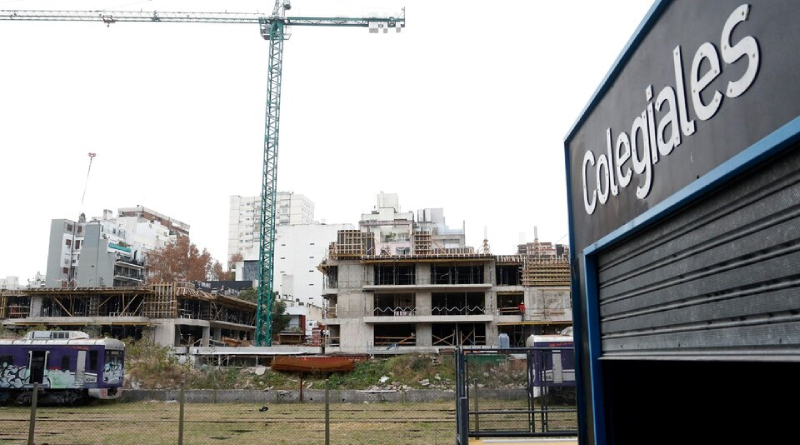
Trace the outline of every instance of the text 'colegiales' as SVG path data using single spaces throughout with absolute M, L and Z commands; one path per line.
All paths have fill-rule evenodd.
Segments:
M 587 150 L 582 162 L 583 199 L 586 212 L 591 215 L 598 206 L 606 203 L 611 196 L 617 196 L 622 188 L 629 187 L 635 175 L 640 177 L 635 192 L 637 199 L 645 199 L 653 187 L 653 169 L 661 157 L 666 157 L 682 143 L 681 136 L 689 137 L 696 132 L 695 120 L 689 118 L 681 46 L 677 45 L 672 52 L 676 85 L 663 87 L 653 102 L 653 89 L 651 84 L 645 89 L 646 107 L 633 121 L 629 133 L 622 131 L 616 137 L 615 144 L 612 128 L 606 130 L 606 152 L 596 156 L 594 152 Z M 710 42 L 701 43 L 694 56 L 688 80 L 688 91 L 694 115 L 703 122 L 712 119 L 720 108 L 724 96 L 735 98 L 746 92 L 756 79 L 760 59 L 758 41 L 752 36 L 746 36 L 732 44 L 730 40 L 735 27 L 748 19 L 750 7 L 746 4 L 736 8 L 727 19 L 723 27 L 719 43 L 720 51 Z M 723 71 L 719 55 L 725 64 L 744 63 L 748 64 L 744 73 L 739 79 L 728 81 L 724 93 L 717 90 L 705 93 L 706 102 L 701 94 Z M 595 181 L 595 187 L 590 190 L 587 181 L 593 174 Z

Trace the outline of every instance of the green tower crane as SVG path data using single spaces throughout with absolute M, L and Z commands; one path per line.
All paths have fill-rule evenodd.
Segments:
M 286 17 L 285 12 L 291 9 L 290 0 L 276 0 L 272 13 L 268 16 L 256 13 L 179 12 L 89 11 L 5 10 L 0 10 L 0 20 L 21 21 L 91 21 L 104 22 L 107 26 L 119 22 L 163 22 L 198 23 L 258 24 L 263 38 L 269 42 L 268 82 L 263 157 L 263 166 L 259 236 L 258 292 L 255 336 L 254 341 L 257 346 L 272 346 L 272 310 L 274 303 L 273 278 L 274 274 L 274 256 L 277 172 L 283 44 L 288 37 L 287 26 L 368 27 L 371 33 L 386 32 L 392 29 L 398 32 L 405 27 L 405 10 L 397 17 L 375 17 L 359 18 L 337 17 Z

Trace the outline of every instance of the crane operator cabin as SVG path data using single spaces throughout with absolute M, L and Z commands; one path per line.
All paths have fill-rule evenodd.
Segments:
M 800 130 L 800 6 L 796 1 L 657 0 L 564 140 L 568 199 L 581 444 L 705 443 L 740 443 L 749 436 L 761 443 L 790 436 L 793 410 L 783 407 L 800 394 Z

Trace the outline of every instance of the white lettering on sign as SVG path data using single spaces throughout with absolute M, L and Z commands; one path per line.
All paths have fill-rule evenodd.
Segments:
M 635 192 L 637 199 L 645 199 L 653 187 L 653 172 L 656 164 L 671 154 L 682 142 L 681 135 L 688 137 L 696 132 L 695 121 L 689 118 L 687 96 L 698 119 L 705 121 L 712 119 L 721 107 L 724 97 L 735 98 L 743 94 L 754 83 L 759 67 L 760 59 L 758 43 L 753 36 L 745 36 L 733 45 L 730 40 L 735 27 L 748 19 L 750 7 L 744 4 L 735 9 L 724 24 L 720 40 L 722 63 L 731 65 L 746 57 L 747 69 L 740 79 L 728 82 L 724 92 L 715 90 L 702 95 L 713 81 L 722 74 L 723 66 L 720 61 L 720 54 L 712 43 L 704 42 L 695 52 L 688 78 L 688 92 L 684 83 L 684 68 L 680 44 L 673 51 L 673 61 L 676 87 L 666 86 L 658 93 L 653 104 L 653 89 L 651 84 L 645 89 L 646 107 L 633 121 L 629 133 L 621 131 L 614 142 L 612 128 L 606 130 L 606 151 L 597 155 L 587 149 L 582 162 L 583 199 L 586 213 L 593 214 L 598 204 L 603 205 L 611 198 L 630 185 L 634 177 L 639 177 Z M 590 190 L 587 179 L 595 178 L 594 188 Z

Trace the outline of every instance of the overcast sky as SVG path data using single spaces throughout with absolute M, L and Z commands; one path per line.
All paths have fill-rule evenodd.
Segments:
M 357 224 L 361 214 L 372 210 L 377 192 L 398 193 L 403 212 L 441 206 L 450 228 L 466 227 L 467 244 L 480 248 L 486 232 L 493 254 L 512 254 L 520 241 L 533 241 L 535 226 L 541 241 L 568 243 L 563 139 L 652 4 L 645 0 L 502 1 L 440 0 L 293 0 L 289 16 L 391 16 L 406 7 L 407 26 L 401 33 L 371 34 L 366 29 L 296 27 L 285 44 L 278 167 L 278 190 L 303 194 L 314 202 L 317 221 Z M 142 205 L 189 224 L 192 241 L 224 263 L 227 251 L 229 197 L 260 195 L 269 44 L 260 37 L 257 25 L 152 23 L 74 23 L 1 21 L 0 96 L 0 278 L 17 275 L 23 284 L 38 271 L 45 273 L 51 219 L 101 216 L 103 210 Z M 37 9 L 271 12 L 272 0 L 182 1 L 80 1 L 0 0 L 0 9 Z M 96 153 L 82 204 L 90 151 Z

